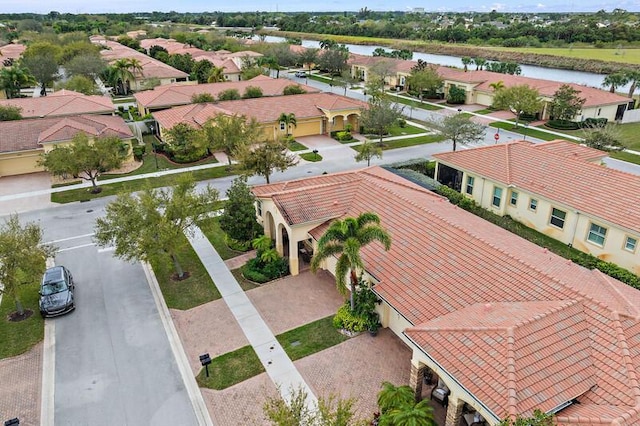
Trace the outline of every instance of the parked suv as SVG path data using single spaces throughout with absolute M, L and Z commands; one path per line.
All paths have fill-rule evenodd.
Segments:
M 306 78 L 307 76 L 306 72 L 302 71 L 299 71 L 295 72 L 295 77 L 302 78 Z
M 72 275 L 66 267 L 62 266 L 56 266 L 46 270 L 43 276 L 39 293 L 40 297 L 39 305 L 41 316 L 46 317 L 62 315 L 75 309 L 74 294 L 74 283 Z

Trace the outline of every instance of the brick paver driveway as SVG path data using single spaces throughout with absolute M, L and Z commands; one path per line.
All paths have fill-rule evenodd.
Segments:
M 382 381 L 389 381 L 397 385 L 408 384 L 410 367 L 411 351 L 390 330 L 384 329 L 374 338 L 365 333 L 333 347 L 295 362 L 296 367 L 317 396 L 326 397 L 332 394 L 345 398 L 352 396 L 356 398 L 355 408 L 359 417 L 370 418 L 376 409 L 376 398 Z M 298 276 L 285 278 L 247 292 L 248 296 L 273 332 L 277 334 L 333 314 L 343 302 L 343 297 L 336 291 L 334 278 L 326 272 L 315 274 L 305 271 Z M 223 301 L 218 300 L 188 311 L 171 311 L 195 374 L 199 369 L 198 354 L 208 351 L 213 357 L 248 344 Z M 263 374 L 221 391 L 201 389 L 215 425 L 268 424 L 263 417 L 262 407 L 267 397 L 277 395 L 276 388 L 267 375 Z
M 42 358 L 43 346 L 41 342 L 25 353 L 15 357 L 0 360 L 0 408 L 0 420 L 4 421 L 18 417 L 21 425 L 35 426 L 40 424 L 40 410 L 42 378 Z

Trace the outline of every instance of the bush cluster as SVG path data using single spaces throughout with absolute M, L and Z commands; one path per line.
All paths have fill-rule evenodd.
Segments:
M 132 151 L 133 151 L 134 159 L 137 161 L 142 161 L 144 155 L 146 150 L 146 146 L 144 145 L 134 145 Z
M 259 283 L 264 283 L 286 275 L 289 273 L 289 269 L 288 260 L 284 256 L 269 262 L 264 262 L 259 258 L 257 257 L 249 260 L 242 268 L 242 273 L 246 279 Z

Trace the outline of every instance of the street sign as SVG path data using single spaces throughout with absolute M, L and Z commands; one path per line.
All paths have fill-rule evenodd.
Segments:
M 499 133 L 495 133 L 494 138 L 497 142 L 498 141 L 500 137 Z

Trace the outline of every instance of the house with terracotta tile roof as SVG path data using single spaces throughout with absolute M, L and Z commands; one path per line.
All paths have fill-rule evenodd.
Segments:
M 163 85 L 179 82 L 185 82 L 189 80 L 189 75 L 162 62 L 112 40 L 99 36 L 91 36 L 90 41 L 103 47 L 99 54 L 110 64 L 120 59 L 136 59 L 141 63 L 142 71 L 134 73 L 135 79 L 133 82 L 129 82 L 129 86 L 133 91 L 144 90 L 149 80 L 156 79 Z
M 217 99 L 220 93 L 226 90 L 236 89 L 241 96 L 249 86 L 258 87 L 262 90 L 263 96 L 282 96 L 285 88 L 292 85 L 300 87 L 308 93 L 316 93 L 320 91 L 319 89 L 309 86 L 296 83 L 286 79 L 274 79 L 268 76 L 260 75 L 250 80 L 222 82 L 205 84 L 175 84 L 163 86 L 159 86 L 151 90 L 144 91 L 134 94 L 138 105 L 138 109 L 145 115 L 155 111 L 177 106 L 191 104 L 193 95 L 205 94 L 209 94 Z
M 267 97 L 210 103 L 201 103 L 182 106 L 156 112 L 152 114 L 158 125 L 158 129 L 161 137 L 166 129 L 170 129 L 178 123 L 186 123 L 196 128 L 200 128 L 209 120 L 220 114 L 244 116 L 248 118 L 255 118 L 261 125 L 264 137 L 273 139 L 287 135 L 286 124 L 278 121 L 281 113 L 294 113 L 298 125 L 288 130 L 295 137 L 314 135 L 328 134 L 333 131 L 343 130 L 348 123 L 355 129 L 358 129 L 361 110 L 367 106 L 365 102 L 330 93 L 308 93 L 306 94 Z
M 411 73 L 411 68 L 416 65 L 415 61 L 392 58 L 363 55 L 353 53 L 349 55 L 348 64 L 350 67 L 351 76 L 365 82 L 369 80 L 373 70 L 377 67 L 385 68 L 391 73 L 385 77 L 385 85 L 403 90 L 406 85 L 406 80 Z
M 6 66 L 10 66 L 14 61 L 18 60 L 26 49 L 25 45 L 18 43 L 10 43 L 0 47 L 0 68 Z
M 581 112 L 574 117 L 573 121 L 582 121 L 588 118 L 606 118 L 610 121 L 621 119 L 625 111 L 633 105 L 630 98 L 604 90 L 572 83 L 567 83 L 499 73 L 481 70 L 465 72 L 461 70 L 445 67 L 439 67 L 438 71 L 444 80 L 444 92 L 448 93 L 449 88 L 454 85 L 465 90 L 466 94 L 466 103 L 487 106 L 491 106 L 495 92 L 491 85 L 495 83 L 501 82 L 505 88 L 521 85 L 526 85 L 538 91 L 543 102 L 542 108 L 537 114 L 539 119 L 544 120 L 549 119 L 551 104 L 555 94 L 563 84 L 567 84 L 579 92 L 578 96 L 585 99 Z
M 640 275 L 640 199 L 640 177 L 600 165 L 600 161 L 607 153 L 565 141 L 558 140 L 537 144 L 520 141 L 459 151 L 436 154 L 436 180 L 450 186 L 476 201 L 479 205 L 501 216 L 507 215 L 519 222 L 577 249 L 603 260 L 612 262 Z
M 371 280 L 380 302 L 377 308 L 383 326 L 392 330 L 412 351 L 410 384 L 419 396 L 428 376 L 438 383 L 436 389 L 449 396 L 445 426 L 457 426 L 478 415 L 491 426 L 508 416 L 530 416 L 535 409 L 554 414 L 558 425 L 640 425 L 640 292 L 598 271 L 581 267 L 449 203 L 446 199 L 379 167 L 370 168 L 254 187 L 257 217 L 281 254 L 288 257 L 293 275 L 307 266 L 300 255 L 302 249 L 317 249 L 317 241 L 332 221 L 374 211 L 393 240 L 388 252 L 377 241 L 361 248 L 365 277 Z M 333 273 L 336 260 L 330 258 L 321 266 Z
M 149 52 L 151 46 L 157 46 L 165 48 L 169 54 L 190 54 L 195 61 L 206 60 L 210 62 L 216 67 L 223 68 L 223 73 L 225 80 L 232 81 L 241 81 L 241 69 L 245 63 L 252 62 L 263 55 L 257 52 L 251 51 L 230 52 L 225 50 L 211 51 L 206 51 L 184 43 L 179 42 L 174 39 L 155 38 L 151 39 L 145 39 L 140 41 L 141 46 Z
M 49 94 L 42 97 L 17 98 L 4 100 L 0 100 L 0 106 L 12 106 L 20 108 L 22 117 L 27 118 L 56 117 L 83 114 L 89 114 L 110 115 L 114 113 L 115 107 L 110 97 L 92 95 L 88 95 L 64 89 Z
M 89 115 L 76 115 L 74 116 L 16 120 L 0 122 L 0 177 L 44 171 L 42 167 L 38 166 L 37 162 L 42 154 L 50 151 L 57 145 L 69 143 L 77 133 L 86 133 L 90 138 L 112 136 L 117 137 L 130 145 L 135 136 L 121 117 L 117 116 Z

